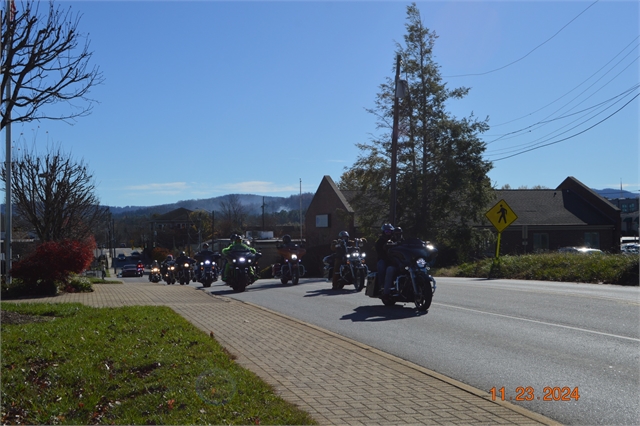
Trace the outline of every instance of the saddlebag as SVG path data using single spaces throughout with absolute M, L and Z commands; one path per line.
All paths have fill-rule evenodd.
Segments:
M 376 288 L 376 277 L 377 273 L 375 272 L 370 272 L 367 276 L 366 285 L 366 289 L 365 294 L 370 297 L 378 297 L 381 291 L 379 288 Z

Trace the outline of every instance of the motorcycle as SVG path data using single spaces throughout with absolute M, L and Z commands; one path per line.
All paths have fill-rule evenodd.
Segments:
M 164 280 L 168 285 L 175 284 L 176 280 L 175 276 L 176 268 L 175 263 L 173 262 L 168 262 L 165 267 L 165 270 L 163 274 L 163 278 Z
M 136 266 L 137 268 L 137 272 L 138 276 L 142 277 L 144 274 L 144 265 L 142 262 L 138 262 Z
M 182 285 L 189 284 L 192 278 L 192 266 L 190 262 L 181 262 L 177 264 L 176 271 L 176 278 L 178 282 Z
M 272 266 L 272 274 L 274 278 L 280 278 L 282 284 L 287 284 L 289 279 L 293 285 L 297 285 L 300 277 L 304 276 L 306 274 L 306 270 L 299 260 L 306 253 L 306 249 L 296 244 L 288 246 L 284 245 L 278 248 L 278 252 L 284 259 L 284 264 L 277 263 Z
M 161 277 L 160 268 L 156 266 L 157 267 L 152 267 L 149 276 L 149 281 L 153 282 L 154 283 L 158 283 L 161 279 Z
M 261 257 L 261 252 L 253 253 L 249 250 L 241 249 L 239 250 L 230 250 L 225 256 L 226 263 L 230 265 L 228 275 L 223 277 L 224 282 L 231 287 L 236 292 L 244 292 L 247 286 L 254 283 L 259 278 L 255 272 L 259 258 Z
M 390 258 L 395 269 L 392 292 L 389 296 L 383 298 L 384 283 L 377 283 L 375 272 L 368 275 L 367 282 L 367 288 L 365 294 L 370 297 L 380 298 L 386 306 L 392 306 L 399 302 L 403 303 L 412 302 L 419 311 L 426 312 L 430 307 L 436 288 L 436 281 L 429 273 L 429 266 L 433 265 L 438 252 L 436 248 L 418 239 L 408 239 L 393 245 L 387 249 Z
M 355 244 L 353 247 L 347 247 L 347 252 L 343 257 L 339 272 L 340 278 L 337 284 L 333 285 L 333 289 L 342 289 L 345 285 L 349 285 L 353 284 L 356 291 L 359 292 L 365 287 L 366 280 L 369 273 L 368 268 L 365 261 L 366 255 L 360 248 L 360 244 L 367 241 L 364 239 L 357 238 L 354 240 Z M 323 259 L 324 267 L 324 274 L 325 278 L 331 279 L 334 272 L 334 258 L 339 255 L 336 253 L 327 256 Z
M 199 263 L 198 268 L 196 275 L 194 279 L 203 284 L 204 287 L 210 287 L 212 283 L 218 280 L 218 269 L 217 265 L 216 260 L 220 258 L 220 254 L 216 253 L 212 259 L 205 259 Z

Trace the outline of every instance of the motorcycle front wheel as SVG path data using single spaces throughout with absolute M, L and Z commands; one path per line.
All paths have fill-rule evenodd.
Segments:
M 239 273 L 237 276 L 237 280 L 232 286 L 233 290 L 238 293 L 246 291 L 245 290 L 248 282 L 248 278 L 246 273 Z
M 292 272 L 293 276 L 292 277 L 292 285 L 297 285 L 299 281 L 299 273 L 298 268 L 299 267 L 295 266 Z
M 427 276 L 420 275 L 416 276 L 417 286 L 419 293 L 415 295 L 415 305 L 418 310 L 422 312 L 426 312 L 429 308 L 432 302 L 433 294 L 430 280 Z

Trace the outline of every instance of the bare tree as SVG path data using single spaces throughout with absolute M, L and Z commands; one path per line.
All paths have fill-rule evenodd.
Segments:
M 12 179 L 12 189 L 15 199 L 16 213 L 33 226 L 35 232 L 41 241 L 57 241 L 65 238 L 76 239 L 83 239 L 93 234 L 94 227 L 103 220 L 107 210 L 100 207 L 99 202 L 94 193 L 95 188 L 92 177 L 83 161 L 78 162 L 57 148 L 48 150 L 46 155 L 39 157 L 32 151 L 22 150 L 23 154 L 13 162 Z M 6 186 L 5 166 L 2 166 L 2 180 Z
M 227 200 L 220 202 L 222 220 L 221 227 L 223 231 L 228 231 L 231 229 L 242 230 L 244 221 L 247 214 L 246 208 L 241 204 L 240 197 L 236 194 L 232 194 L 227 197 Z
M 71 13 L 71 9 L 62 10 L 50 1 L 47 13 L 40 13 L 40 1 L 23 1 L 20 8 L 12 21 L 7 13 L 3 13 L 2 32 L 2 85 L 1 89 L 2 103 L 2 118 L 0 129 L 4 128 L 10 122 L 27 122 L 46 119 L 69 120 L 88 115 L 91 111 L 95 101 L 86 97 L 92 87 L 103 82 L 103 76 L 97 67 L 88 65 L 92 56 L 87 37 L 78 31 L 80 15 Z M 72 110 L 65 112 L 55 108 L 56 113 L 50 115 L 42 110 L 42 106 L 60 103 L 68 103 Z M 71 100 L 84 100 L 84 105 L 71 104 Z M 6 88 L 10 80 L 11 92 L 7 99 Z

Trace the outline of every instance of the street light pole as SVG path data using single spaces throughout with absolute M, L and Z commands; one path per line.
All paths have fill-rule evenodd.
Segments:
M 397 189 L 397 180 L 396 176 L 397 172 L 397 154 L 399 115 L 398 111 L 399 105 L 398 89 L 400 73 L 401 56 L 398 53 L 396 60 L 396 68 L 395 81 L 394 96 L 393 119 L 392 139 L 391 150 L 391 165 L 390 212 L 389 220 L 392 225 L 396 226 L 396 211 Z

